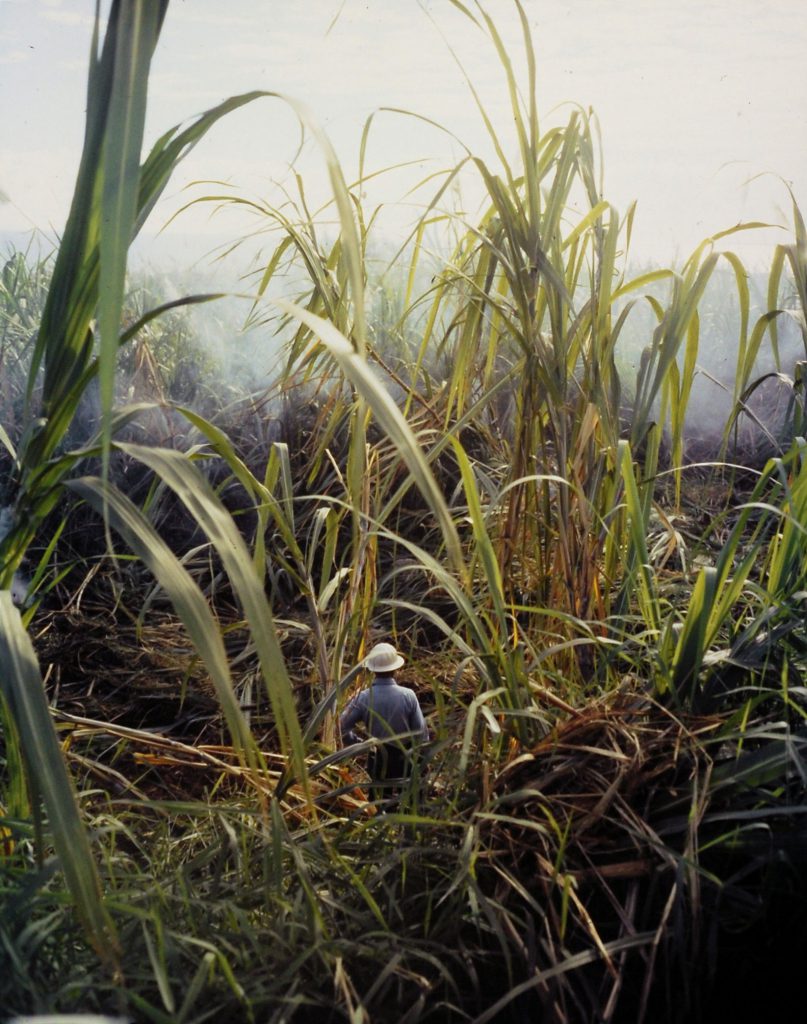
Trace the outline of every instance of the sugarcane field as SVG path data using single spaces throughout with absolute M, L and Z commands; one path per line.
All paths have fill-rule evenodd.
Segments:
M 799 1018 L 807 893 L 807 231 L 804 218 L 807 12 L 785 0 L 770 13 L 753 4 L 551 4 L 546 0 L 233 1 L 41 0 L 0 10 L 10 162 L 0 164 L 0 1019 L 11 1021 L 302 1024 L 666 1024 Z M 791 81 L 779 115 L 763 114 L 782 74 Z

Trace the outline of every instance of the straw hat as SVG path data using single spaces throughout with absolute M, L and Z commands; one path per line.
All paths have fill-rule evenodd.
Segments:
M 391 643 L 379 643 L 374 646 L 363 662 L 364 667 L 378 674 L 390 673 L 404 664 L 404 660 Z

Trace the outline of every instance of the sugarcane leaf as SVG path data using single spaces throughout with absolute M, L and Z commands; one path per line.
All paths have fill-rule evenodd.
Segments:
M 152 572 L 168 595 L 185 626 L 209 674 L 230 731 L 233 743 L 246 759 L 251 759 L 255 744 L 235 694 L 220 629 L 202 593 L 188 572 L 135 505 L 115 487 L 99 478 L 84 477 L 69 482 L 66 486 L 99 512 L 106 510 L 111 525 Z
M 398 408 L 379 380 L 373 374 L 366 361 L 358 355 L 351 344 L 332 324 L 285 300 L 275 300 L 277 305 L 303 322 L 317 335 L 335 359 L 346 376 L 362 395 L 378 420 L 396 446 L 440 524 L 449 557 L 455 570 L 462 573 L 464 565 L 456 528 L 448 508 L 415 436 Z
M 51 836 L 66 880 L 88 937 L 99 956 L 114 969 L 119 967 L 120 953 L 115 927 L 102 899 L 100 880 L 91 850 L 88 834 L 83 825 L 73 785 L 65 763 L 51 716 L 35 652 L 9 591 L 1 590 L 0 598 L 0 690 L 13 718 L 27 769 L 45 804 Z
M 248 549 L 232 518 L 206 479 L 184 455 L 176 451 L 119 443 L 120 449 L 152 469 L 179 497 L 215 546 L 242 605 L 257 651 L 283 749 L 293 759 L 300 778 L 305 782 L 304 763 L 305 757 L 293 693 L 268 600 Z

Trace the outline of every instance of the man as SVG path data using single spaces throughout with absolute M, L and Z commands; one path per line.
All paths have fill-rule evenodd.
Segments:
M 340 718 L 340 727 L 344 744 L 356 743 L 360 738 L 353 731 L 356 725 L 363 722 L 370 737 L 385 741 L 369 753 L 367 769 L 373 783 L 373 797 L 378 800 L 386 790 L 394 792 L 399 784 L 410 773 L 407 754 L 413 743 L 428 740 L 428 732 L 418 699 L 414 691 L 396 684 L 394 672 L 404 664 L 404 660 L 391 643 L 378 643 L 370 652 L 363 662 L 364 667 L 375 674 L 372 685 L 351 700 Z

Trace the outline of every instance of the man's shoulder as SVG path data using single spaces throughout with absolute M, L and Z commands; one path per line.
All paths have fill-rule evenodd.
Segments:
M 394 694 L 395 698 L 400 701 L 410 701 L 417 698 L 412 688 L 404 684 L 398 683 L 396 680 L 392 687 L 387 687 L 388 692 L 392 695 Z

